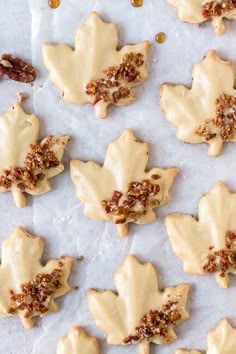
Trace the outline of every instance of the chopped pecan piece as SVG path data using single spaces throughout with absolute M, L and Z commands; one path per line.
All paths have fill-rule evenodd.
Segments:
M 203 5 L 203 9 L 202 13 L 205 18 L 208 19 L 212 17 L 217 17 L 222 16 L 228 12 L 236 8 L 236 0 L 221 0 L 220 2 L 216 0 L 212 1 L 209 1 L 204 4 Z
M 182 316 L 180 312 L 176 307 L 177 301 L 169 301 L 163 305 L 161 310 L 150 310 L 141 320 L 141 325 L 135 328 L 136 335 L 130 335 L 123 339 L 123 343 L 128 344 L 132 342 L 136 342 L 142 339 L 147 339 L 149 342 L 151 337 L 157 335 L 165 338 L 166 342 L 170 341 L 169 340 L 168 331 L 168 326 L 175 326 L 179 320 L 181 320 Z
M 143 54 L 139 53 L 135 53 L 131 52 L 124 55 L 122 63 L 118 66 L 109 67 L 109 69 L 104 71 L 105 77 L 100 79 L 95 80 L 91 80 L 86 86 L 86 94 L 89 95 L 95 96 L 94 105 L 100 101 L 109 102 L 117 104 L 119 100 L 127 98 L 131 95 L 131 89 L 127 85 L 132 82 L 137 83 L 141 82 L 141 77 L 140 73 L 137 69 L 137 67 L 141 67 L 144 63 L 144 58 Z
M 160 191 L 160 185 L 152 183 L 149 179 L 145 179 L 140 182 L 133 182 L 129 183 L 127 192 L 124 196 L 121 191 L 114 191 L 112 196 L 110 200 L 103 200 L 102 204 L 107 214 L 111 214 L 116 216 L 115 224 L 121 224 L 125 223 L 128 219 L 131 221 L 135 221 L 142 215 L 144 215 L 147 209 L 151 205 L 158 205 L 159 201 L 156 199 L 158 194 Z M 150 177 L 154 180 L 160 179 L 162 177 L 156 174 L 155 174 Z M 123 200 L 120 199 L 124 197 Z
M 3 54 L 1 58 L 0 65 L 0 77 L 2 77 L 13 80 L 25 83 L 30 83 L 34 81 L 36 77 L 36 72 L 34 68 L 30 65 L 21 59 L 10 54 Z
M 235 251 L 236 246 L 235 244 L 236 238 L 236 234 L 231 231 L 226 231 L 225 240 L 226 238 L 226 249 L 222 249 L 208 254 L 206 261 L 203 265 L 202 267 L 205 273 L 213 273 L 220 272 L 221 277 L 225 277 L 226 272 L 231 268 L 236 269 L 236 249 Z M 214 249 L 214 245 L 209 248 L 210 251 Z

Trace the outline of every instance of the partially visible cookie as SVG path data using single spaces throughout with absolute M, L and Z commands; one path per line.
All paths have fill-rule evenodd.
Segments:
M 21 208 L 27 204 L 23 193 L 34 195 L 39 195 L 48 192 L 51 188 L 48 179 L 57 175 L 63 171 L 64 167 L 61 162 L 65 147 L 69 139 L 69 136 L 49 136 L 38 143 L 39 127 L 38 119 L 34 114 L 30 115 L 25 113 L 20 103 L 16 102 L 5 114 L 0 115 L 0 193 L 11 191 L 16 205 Z
M 236 274 L 236 220 L 235 216 L 236 212 L 236 193 L 231 193 L 222 182 L 218 182 L 207 194 L 203 196 L 199 204 L 198 220 L 191 215 L 179 214 L 179 213 L 167 215 L 166 222 L 167 231 L 171 241 L 173 249 L 177 256 L 183 261 L 184 271 L 187 273 L 201 275 L 214 274 L 217 282 L 220 287 L 229 288 L 229 273 Z
M 208 333 L 207 340 L 207 349 L 204 353 L 208 354 L 235 354 L 236 350 L 236 328 L 233 328 L 227 320 L 228 319 L 222 319 L 216 327 Z M 175 354 L 203 354 L 203 353 L 197 350 L 187 350 L 179 349 L 175 351 Z
M 147 56 L 150 46 L 149 42 L 145 41 L 135 45 L 127 45 L 117 51 L 118 41 L 118 29 L 114 23 L 105 23 L 96 12 L 92 12 L 85 24 L 79 27 L 76 34 L 75 43 L 75 50 L 65 44 L 55 45 L 44 43 L 42 49 L 44 62 L 50 74 L 51 81 L 62 90 L 61 96 L 63 100 L 73 103 L 79 104 L 90 103 L 94 105 L 97 117 L 104 118 L 107 116 L 107 107 L 111 104 L 122 106 L 129 105 L 135 101 L 135 96 L 132 89 L 142 83 L 148 76 L 146 67 L 147 61 Z
M 210 50 L 203 61 L 193 66 L 192 79 L 192 88 L 189 89 L 182 85 L 176 85 L 168 83 L 162 84 L 160 92 L 161 98 L 161 104 L 167 120 L 177 128 L 177 137 L 184 142 L 195 144 L 206 143 L 210 145 L 208 152 L 209 156 L 217 156 L 221 154 L 222 147 L 224 142 L 236 142 L 236 91 L 234 88 L 234 69 L 232 61 L 223 61 L 214 50 Z
M 201 23 L 207 20 L 212 19 L 213 25 L 214 30 L 217 35 L 223 35 L 226 30 L 223 20 L 225 18 L 232 20 L 236 20 L 236 4 L 234 0 L 211 0 L 213 1 L 205 0 L 169 0 L 167 1 L 178 9 L 178 13 L 179 19 L 186 22 L 195 23 Z
M 78 326 L 74 326 L 70 331 L 68 335 L 68 336 L 61 338 L 58 343 L 57 350 L 57 354 L 99 354 L 99 347 L 97 339 L 94 337 L 87 336 L 85 332 Z
M 190 284 L 182 284 L 178 286 L 165 288 L 162 292 L 159 290 L 156 271 L 151 263 L 140 263 L 138 259 L 132 255 L 128 255 L 125 259 L 123 266 L 116 273 L 114 279 L 118 294 L 109 290 L 102 291 L 92 289 L 88 291 L 88 306 L 90 311 L 96 322 L 97 326 L 108 334 L 107 339 L 107 343 L 111 345 L 122 346 L 137 344 L 139 349 L 139 354 L 149 354 L 151 342 L 158 345 L 168 344 L 176 339 L 175 327 L 190 317 L 186 309 L 188 295 L 190 288 Z
M 32 236 L 23 227 L 18 227 L 15 231 L 8 239 L 3 242 L 2 251 L 2 256 L 0 268 L 0 317 L 19 316 L 26 330 L 33 328 L 33 317 L 38 316 L 43 317 L 48 314 L 58 311 L 58 306 L 55 301 L 55 299 L 64 295 L 70 290 L 67 280 L 70 274 L 73 258 L 65 257 L 58 259 L 53 259 L 42 265 L 41 260 L 43 252 L 43 242 L 41 238 Z
M 170 188 L 178 171 L 178 168 L 163 169 L 155 167 L 149 171 L 145 171 L 149 157 L 148 144 L 138 141 L 131 130 L 127 129 L 118 140 L 111 143 L 108 148 L 104 164 L 105 165 L 101 166 L 92 161 L 86 163 L 79 160 L 71 160 L 71 177 L 75 185 L 77 196 L 85 205 L 84 211 L 87 216 L 96 220 L 113 221 L 117 226 L 120 237 L 128 236 L 128 223 L 133 222 L 139 224 L 146 224 L 155 220 L 156 216 L 153 209 L 169 202 L 170 198 L 169 193 Z

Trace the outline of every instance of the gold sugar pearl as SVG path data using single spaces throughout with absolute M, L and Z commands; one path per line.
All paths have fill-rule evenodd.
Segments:
M 48 0 L 48 3 L 50 7 L 54 9 L 58 7 L 60 4 L 60 0 Z
M 161 44 L 165 42 L 166 38 L 166 34 L 164 32 L 160 32 L 155 36 L 156 42 Z
M 137 7 L 141 7 L 143 4 L 143 0 L 131 0 L 132 6 Z

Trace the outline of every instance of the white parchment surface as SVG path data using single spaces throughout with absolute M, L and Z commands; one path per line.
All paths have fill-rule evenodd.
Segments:
M 177 20 L 176 10 L 164 0 L 144 0 L 143 8 L 133 8 L 128 0 L 61 0 L 61 5 L 56 11 L 49 8 L 46 0 L 0 0 L 0 39 L 1 53 L 8 52 L 22 57 L 32 63 L 37 68 L 38 78 L 33 87 L 1 79 L 0 111 L 4 113 L 16 99 L 16 91 L 28 92 L 30 98 L 24 102 L 24 109 L 30 113 L 34 112 L 40 119 L 40 137 L 52 134 L 68 134 L 72 137 L 64 155 L 65 172 L 51 180 L 53 189 L 50 193 L 33 198 L 28 196 L 28 206 L 20 211 L 14 206 L 10 192 L 0 196 L 0 242 L 10 235 L 16 226 L 24 226 L 33 234 L 42 236 L 45 241 L 44 260 L 66 254 L 77 257 L 83 254 L 85 261 L 75 263 L 70 281 L 72 286 L 80 285 L 79 291 L 73 291 L 58 301 L 61 307 L 58 313 L 36 320 L 34 329 L 26 332 L 17 318 L 0 318 L 0 354 L 55 354 L 58 339 L 67 334 L 72 325 L 80 325 L 91 334 L 99 337 L 102 354 L 136 353 L 136 347 L 107 347 L 106 335 L 96 327 L 87 307 L 86 292 L 88 288 L 114 289 L 113 274 L 122 265 L 124 257 L 129 253 L 135 254 L 143 261 L 152 261 L 159 272 L 159 284 L 161 288 L 186 282 L 191 283 L 192 287 L 189 301 L 190 319 L 177 328 L 178 340 L 167 346 L 152 348 L 152 353 L 169 354 L 179 347 L 205 349 L 207 332 L 217 324 L 222 317 L 228 317 L 236 326 L 236 277 L 232 278 L 231 286 L 227 291 L 218 287 L 213 276 L 205 277 L 186 275 L 182 269 L 182 263 L 173 253 L 164 224 L 165 216 L 171 212 L 182 212 L 196 215 L 200 196 L 205 193 L 220 179 L 236 192 L 236 144 L 226 144 L 221 158 L 208 158 L 206 145 L 188 145 L 177 140 L 174 128 L 166 122 L 159 103 L 159 85 L 165 81 L 191 85 L 191 66 L 201 60 L 209 49 L 216 49 L 223 59 L 232 59 L 236 64 L 236 22 L 227 22 L 227 33 L 221 37 L 215 36 L 210 22 L 200 26 L 182 23 Z M 149 79 L 136 90 L 138 101 L 129 107 L 110 107 L 107 120 L 96 119 L 93 107 L 89 105 L 80 106 L 67 103 L 60 99 L 60 90 L 51 83 L 43 63 L 41 49 L 41 42 L 64 43 L 73 46 L 76 28 L 83 23 L 92 10 L 99 12 L 104 20 L 116 22 L 120 30 L 120 45 L 136 43 L 148 39 L 153 44 L 149 60 Z M 69 176 L 69 160 L 78 157 L 83 160 L 94 160 L 103 164 L 107 145 L 129 127 L 133 129 L 137 137 L 149 142 L 150 150 L 149 167 L 158 166 L 164 167 L 177 166 L 180 172 L 171 190 L 172 202 L 158 210 L 158 220 L 150 225 L 131 226 L 129 238 L 120 239 L 114 224 L 95 221 L 83 216 L 83 205 L 75 198 L 75 189 Z M 153 38 L 160 30 L 167 34 L 166 42 L 160 46 Z

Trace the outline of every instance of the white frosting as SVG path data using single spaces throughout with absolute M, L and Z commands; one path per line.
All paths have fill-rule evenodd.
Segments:
M 216 100 L 223 93 L 236 97 L 236 90 L 234 90 L 234 70 L 232 61 L 225 61 L 221 60 L 215 51 L 210 50 L 204 60 L 194 66 L 192 74 L 193 79 L 191 90 L 182 85 L 174 85 L 167 83 L 161 85 L 161 104 L 167 120 L 177 128 L 177 137 L 181 140 L 189 143 L 196 144 L 205 142 L 204 138 L 195 133 L 196 128 L 206 125 L 206 120 L 215 118 L 216 114 Z M 211 156 L 217 156 L 221 153 L 223 141 L 218 128 L 211 124 L 210 127 L 211 133 L 215 133 L 216 137 L 207 142 L 211 145 L 207 153 Z M 236 135 L 235 137 L 229 141 L 236 141 Z
M 0 175 L 2 175 L 4 169 L 8 169 L 16 167 L 24 168 L 24 162 L 27 154 L 30 150 L 30 144 L 36 144 L 38 139 L 39 131 L 39 123 L 38 118 L 34 115 L 29 115 L 25 113 L 21 105 L 17 102 L 4 114 L 0 115 L 0 137 L 1 135 L 0 144 Z M 26 189 L 25 192 L 32 195 L 39 195 L 48 192 L 51 188 L 48 179 L 57 175 L 64 170 L 64 166 L 60 163 L 57 167 L 48 169 L 44 171 L 45 177 L 42 181 L 39 181 L 35 189 Z M 69 139 L 69 136 L 54 136 L 51 142 L 50 150 L 53 151 L 58 160 L 61 161 L 64 151 L 64 149 Z M 0 193 L 8 191 L 12 191 L 15 202 L 18 207 L 23 207 L 27 204 L 23 194 L 16 185 L 12 184 L 11 188 L 6 190 L 4 187 L 0 187 Z M 46 138 L 41 142 L 43 143 L 47 138 Z
M 207 337 L 207 349 L 206 354 L 235 354 L 236 342 L 236 329 L 232 327 L 226 319 L 222 319 L 219 323 L 216 328 L 210 331 Z M 175 354 L 201 354 L 202 352 L 195 350 L 187 350 L 179 349 L 177 350 L 176 350 Z
M 130 129 L 127 129 L 120 138 L 109 145 L 104 163 L 102 167 L 92 161 L 85 163 L 79 160 L 71 160 L 71 177 L 76 187 L 77 196 L 85 205 L 84 211 L 86 216 L 99 220 L 110 220 L 114 221 L 115 217 L 111 214 L 107 214 L 101 203 L 104 200 L 109 200 L 115 190 L 121 191 L 124 195 L 127 192 L 128 184 L 135 181 L 141 181 L 144 179 L 150 179 L 151 175 L 157 174 L 162 177 L 155 182 L 160 186 L 160 191 L 157 196 L 160 206 L 170 201 L 170 197 L 168 192 L 178 171 L 178 168 L 162 169 L 156 167 L 147 172 L 144 172 L 148 162 L 148 144 L 139 142 Z M 150 206 L 146 213 L 135 221 L 138 224 L 145 224 L 155 220 L 156 216 L 153 210 L 153 206 Z M 119 224 L 118 228 L 121 236 L 127 236 L 127 224 Z
M 18 227 L 12 235 L 8 239 L 3 242 L 2 251 L 2 256 L 0 268 L 0 317 L 13 316 L 7 313 L 11 302 L 9 294 L 9 289 L 10 289 L 17 293 L 21 293 L 21 284 L 27 283 L 33 280 L 34 276 L 39 273 L 51 273 L 58 265 L 59 260 L 53 259 L 49 261 L 44 265 L 41 264 L 41 259 L 43 252 L 43 243 L 42 239 L 38 237 L 34 237 L 27 232 L 22 227 Z M 47 306 L 49 310 L 45 315 L 58 311 L 58 307 L 54 300 L 64 295 L 70 290 L 67 280 L 69 276 L 73 258 L 67 257 L 59 261 L 62 261 L 64 265 L 61 269 L 63 270 L 61 280 L 62 287 L 55 292 L 51 297 Z M 31 314 L 28 319 L 24 317 L 25 311 L 17 311 L 16 316 L 19 316 L 25 328 L 30 330 L 33 326 L 32 317 L 37 316 L 37 314 Z
M 85 332 L 79 327 L 75 325 L 70 331 L 67 337 L 61 338 L 58 343 L 57 350 L 57 354 L 99 354 L 99 347 L 97 339 L 95 337 L 91 337 L 87 336 Z
M 208 254 L 210 253 L 209 246 L 215 246 L 211 253 L 222 249 L 226 249 L 226 231 L 236 232 L 236 220 L 235 216 L 236 208 L 236 193 L 230 193 L 223 183 L 218 182 L 207 194 L 203 196 L 200 202 L 198 212 L 198 220 L 192 216 L 178 213 L 169 215 L 166 219 L 166 223 L 167 231 L 171 241 L 172 245 L 174 251 L 184 264 L 184 272 L 192 274 L 206 275 L 202 267 L 206 260 Z M 236 274 L 236 270 L 230 267 L 224 277 L 220 276 L 220 272 L 214 273 L 219 286 L 226 288 L 229 286 L 229 280 L 228 273 Z
M 117 51 L 118 41 L 118 30 L 114 23 L 104 23 L 96 12 L 92 12 L 85 24 L 78 28 L 75 39 L 75 50 L 65 44 L 55 45 L 44 43 L 42 49 L 44 62 L 50 74 L 50 77 L 54 84 L 61 88 L 62 92 L 62 99 L 69 102 L 78 104 L 93 103 L 95 96 L 86 95 L 86 85 L 92 80 L 101 79 L 104 75 L 103 71 L 108 69 L 112 66 L 119 66 L 122 62 L 124 54 L 132 52 L 144 54 L 144 65 L 138 68 L 142 79 L 138 84 L 133 82 L 126 86 L 131 88 L 141 84 L 147 77 L 146 63 L 147 59 L 147 54 L 151 44 L 147 41 L 134 45 L 126 45 L 121 50 Z M 95 105 L 97 117 L 103 118 L 106 117 L 108 103 L 101 101 Z M 135 101 L 135 97 L 133 93 L 128 99 L 118 101 L 117 105 L 127 105 Z
M 115 274 L 114 280 L 118 294 L 108 290 L 103 291 L 93 290 L 88 290 L 88 306 L 90 311 L 96 322 L 97 326 L 108 334 L 107 339 L 108 344 L 115 345 L 126 345 L 122 340 L 130 335 L 135 334 L 135 328 L 140 325 L 141 318 L 152 309 L 160 310 L 163 304 L 165 304 L 169 301 L 179 301 L 175 306 L 180 312 L 182 317 L 178 324 L 186 320 L 190 316 L 186 310 L 186 304 L 190 285 L 184 284 L 174 287 L 165 288 L 164 292 L 158 289 L 158 285 L 156 271 L 151 263 L 141 264 L 135 256 L 130 255 L 125 258 L 124 264 L 119 271 Z M 150 342 L 142 339 L 139 343 L 139 354 L 149 354 L 149 345 L 151 342 L 160 345 L 166 343 L 165 338 L 158 336 L 154 336 L 150 338 Z M 177 338 L 173 328 L 169 326 L 168 329 L 170 338 L 169 343 Z
M 210 0 L 187 0 L 189 1 L 183 0 L 168 0 L 169 3 L 174 6 L 178 9 L 178 15 L 179 19 L 186 22 L 195 23 L 201 23 L 205 21 L 206 21 L 206 19 L 202 14 L 203 9 L 203 5 L 207 2 L 210 2 Z M 213 25 L 214 30 L 217 35 L 220 35 L 224 34 L 226 30 L 223 22 L 223 18 L 231 19 L 232 20 L 236 20 L 236 9 L 227 12 L 222 16 L 214 16 L 212 17 Z M 218 0 L 219 3 L 222 0 Z

